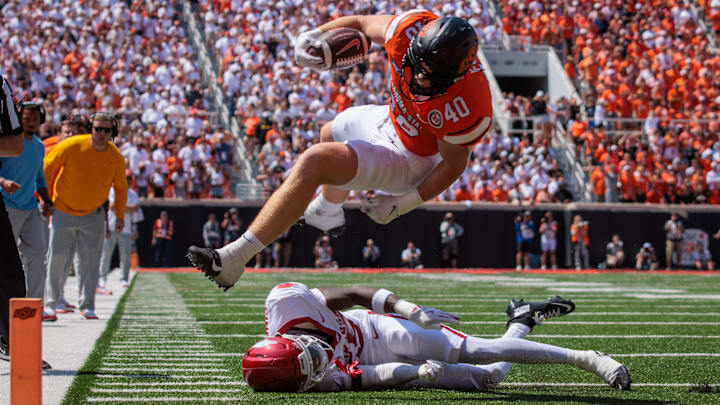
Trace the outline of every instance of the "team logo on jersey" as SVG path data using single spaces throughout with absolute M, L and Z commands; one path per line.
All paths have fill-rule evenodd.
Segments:
M 442 113 L 438 110 L 433 110 L 429 112 L 428 117 L 428 121 L 433 127 L 438 128 L 442 127 L 443 122 L 443 118 Z

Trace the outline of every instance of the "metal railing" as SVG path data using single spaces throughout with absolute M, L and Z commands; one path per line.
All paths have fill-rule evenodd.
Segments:
M 183 5 L 183 14 L 188 26 L 191 41 L 203 65 L 202 71 L 204 80 L 211 90 L 223 127 L 228 128 L 238 141 L 233 151 L 233 157 L 236 165 L 240 166 L 239 170 L 234 170 L 231 182 L 255 184 L 254 172 L 248 154 L 242 141 L 244 135 L 236 118 L 230 113 L 229 102 L 224 92 L 216 82 L 219 74 L 218 65 L 214 53 L 208 51 L 204 36 L 204 30 L 201 30 L 193 11 L 191 1 L 186 0 Z
M 260 201 L 264 200 L 262 193 L 262 185 L 254 183 L 238 183 L 235 187 L 235 198 L 246 201 Z

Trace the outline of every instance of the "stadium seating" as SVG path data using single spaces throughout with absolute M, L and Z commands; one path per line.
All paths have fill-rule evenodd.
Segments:
M 575 144 L 596 194 L 609 201 L 717 203 L 719 149 L 717 121 L 720 108 L 720 57 L 710 50 L 707 38 L 696 22 L 701 18 L 716 29 L 720 7 L 717 1 L 693 2 L 693 9 L 681 2 L 599 3 L 565 0 L 549 1 L 501 0 L 502 28 L 493 24 L 486 0 L 465 1 L 457 4 L 431 0 L 337 3 L 321 0 L 311 10 L 298 1 L 200 1 L 194 11 L 204 31 L 207 47 L 215 52 L 221 67 L 217 78 L 232 104 L 232 111 L 244 128 L 242 141 L 250 152 L 265 198 L 280 185 L 299 154 L 318 141 L 321 126 L 350 105 L 386 103 L 386 58 L 378 45 L 372 48 L 367 62 L 351 70 L 317 73 L 294 65 L 292 43 L 298 33 L 341 15 L 396 12 L 422 6 L 442 15 L 456 15 L 471 20 L 484 44 L 499 43 L 503 34 L 528 36 L 535 43 L 554 45 L 566 60 L 566 71 L 575 79 L 582 94 L 583 111 L 564 100 L 548 104 L 548 122 L 560 121 Z M 155 1 L 81 4 L 69 1 L 37 3 L 9 2 L 2 9 L 0 39 L 8 54 L 0 65 L 0 71 L 12 81 L 19 99 L 42 101 L 52 119 L 42 129 L 44 134 L 53 133 L 61 116 L 72 112 L 117 111 L 124 124 L 120 146 L 129 161 L 134 187 L 147 183 L 152 197 L 152 178 L 157 171 L 165 182 L 164 197 L 174 196 L 170 180 L 185 147 L 185 173 L 201 179 L 191 197 L 209 197 L 214 180 L 216 197 L 220 180 L 225 198 L 231 196 L 226 147 L 237 142 L 220 128 L 208 111 L 210 104 L 200 77 L 201 69 L 181 23 L 179 3 Z M 561 181 L 546 139 L 524 140 L 521 131 L 507 140 L 497 134 L 476 148 L 466 174 L 437 199 L 443 201 L 478 197 L 479 190 L 505 188 L 511 201 L 515 182 L 522 187 L 527 157 L 532 157 L 531 177 L 540 172 Z M 506 151 L 501 161 L 514 176 L 512 181 L 490 173 L 484 159 L 496 159 Z M 526 117 L 529 99 L 509 94 L 508 111 L 515 117 Z M 221 156 L 223 169 L 213 168 L 214 156 Z M 526 186 L 524 201 L 529 202 L 530 191 Z M 609 187 L 617 176 L 620 187 Z M 496 149 L 487 155 L 485 143 Z
M 178 2 L 152 1 L 139 2 L 113 2 L 109 7 L 103 2 L 6 2 L 0 14 L 1 42 L 5 52 L 0 70 L 13 84 L 18 99 L 42 102 L 48 113 L 48 122 L 42 130 L 43 134 L 54 134 L 61 118 L 72 113 L 90 114 L 95 111 L 112 111 L 117 113 L 124 127 L 121 131 L 124 136 L 118 145 L 122 150 L 135 149 L 141 144 L 146 151 L 132 166 L 134 181 L 144 182 L 139 171 L 140 164 L 146 168 L 146 177 L 160 171 L 166 184 L 172 172 L 172 164 L 166 160 L 172 155 L 173 141 L 179 137 L 217 139 L 222 132 L 220 127 L 213 124 L 207 112 L 209 104 L 205 96 L 197 60 L 180 23 Z M 202 177 L 202 196 L 210 191 L 210 175 Z M 207 157 L 214 153 L 216 142 L 211 142 Z M 209 163 L 197 170 L 212 172 Z M 137 136 L 127 136 L 131 132 Z
M 374 13 L 389 14 L 422 6 L 442 15 L 455 15 L 469 19 L 475 27 L 488 27 L 479 32 L 482 42 L 499 41 L 500 33 L 489 18 L 486 1 L 471 1 L 459 6 L 435 0 L 427 1 L 387 1 L 375 3 L 359 2 L 345 4 L 339 9 L 333 1 L 317 1 L 312 11 L 297 2 L 285 1 L 278 2 L 262 1 L 244 3 L 223 1 L 204 2 L 197 11 L 197 17 L 203 21 L 208 48 L 215 50 L 222 69 L 218 78 L 233 104 L 236 116 L 243 124 L 245 132 L 245 144 L 255 160 L 264 198 L 281 184 L 285 173 L 293 164 L 300 153 L 319 141 L 320 128 L 339 112 L 353 105 L 384 104 L 388 98 L 385 84 L 387 59 L 379 46 L 374 46 L 365 65 L 350 70 L 319 73 L 294 66 L 292 45 L 295 35 L 341 15 Z M 363 193 L 351 193 L 350 199 L 360 197 Z
M 503 0 L 503 28 L 508 34 L 529 36 L 533 42 L 565 47 L 567 59 L 566 71 L 578 79 L 586 112 L 585 118 L 569 124 L 567 134 L 575 143 L 585 165 L 597 200 L 658 203 L 719 203 L 716 167 L 718 163 L 718 109 L 720 105 L 720 88 L 717 74 L 720 58 L 708 45 L 708 38 L 696 23 L 697 17 L 683 2 L 629 2 L 612 5 L 600 2 Z M 708 17 L 717 11 L 708 3 Z

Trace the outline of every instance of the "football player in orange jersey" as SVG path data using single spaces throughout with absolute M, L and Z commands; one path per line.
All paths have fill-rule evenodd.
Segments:
M 477 56 L 478 41 L 475 29 L 464 19 L 456 17 L 440 18 L 429 11 L 412 10 L 396 15 L 345 16 L 299 35 L 295 42 L 295 55 L 298 65 L 318 70 L 324 68 L 323 58 L 311 55 L 310 48 L 320 48 L 319 36 L 328 30 L 344 27 L 360 30 L 372 41 L 385 47 L 388 54 L 390 77 L 388 84 L 391 96 L 388 105 L 367 105 L 348 108 L 321 129 L 321 142 L 302 153 L 286 181 L 269 199 L 248 229 L 239 239 L 218 250 L 190 246 L 187 258 L 222 288 L 231 288 L 242 274 L 246 263 L 257 253 L 303 216 L 305 221 L 329 234 L 345 225 L 345 219 L 341 206 L 351 190 L 382 190 L 363 203 L 363 211 L 376 222 L 386 224 L 438 195 L 455 181 L 465 170 L 472 146 L 490 129 L 492 121 L 491 97 L 487 80 Z M 314 193 L 321 184 L 323 193 L 313 200 Z

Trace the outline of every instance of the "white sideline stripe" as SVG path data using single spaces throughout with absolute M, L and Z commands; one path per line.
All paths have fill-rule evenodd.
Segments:
M 510 386 L 521 387 L 549 386 L 562 387 L 566 386 L 571 387 L 606 387 L 608 384 L 598 383 L 565 383 L 543 382 L 508 382 L 504 383 L 500 383 L 499 386 L 512 387 Z M 632 387 L 693 387 L 699 384 L 687 383 L 632 383 Z M 720 387 L 720 384 L 709 384 L 710 387 Z
M 187 304 L 186 307 L 191 308 L 197 308 L 220 307 L 242 307 L 259 308 L 263 308 L 266 306 L 263 304 L 244 304 L 222 303 L 218 303 L 216 304 Z
M 204 335 L 206 336 L 214 338 L 221 338 L 225 337 L 236 338 L 262 338 L 268 336 L 264 334 L 228 334 L 224 335 L 220 334 L 214 334 L 212 335 Z
M 154 348 L 140 347 L 136 344 L 128 344 L 126 345 L 116 345 L 110 346 L 110 352 L 127 353 L 156 353 L 161 354 L 177 352 L 178 353 L 198 354 L 213 353 L 213 346 L 202 347 L 186 348 L 178 346 L 168 346 L 164 348 Z
M 200 334 L 196 335 L 188 335 L 189 338 L 196 337 L 218 338 L 231 337 L 239 338 L 248 337 L 246 338 L 253 337 L 266 337 L 266 334 Z M 139 337 L 144 336 L 141 334 L 137 334 L 132 337 Z M 124 342 L 129 340 L 123 340 Z
M 629 353 L 625 354 L 612 354 L 609 356 L 616 357 L 720 357 L 720 353 Z
M 208 402 L 247 402 L 248 399 L 240 397 L 207 397 L 203 398 L 193 397 L 89 397 L 85 400 L 92 403 L 115 402 L 147 403 L 154 402 L 161 402 L 165 403 L 170 402 L 193 402 L 197 401 Z
M 702 316 L 720 316 L 720 312 L 633 312 L 581 312 L 575 311 L 572 316 L 612 316 L 616 315 L 621 316 Z M 484 312 L 470 312 L 454 311 L 455 315 L 468 316 L 478 315 L 485 316 L 499 316 L 506 317 L 505 313 L 500 311 Z M 229 312 L 223 313 L 211 312 L 206 315 L 219 316 L 244 316 L 257 317 L 257 314 L 239 314 L 236 312 Z M 134 333 L 125 333 L 118 336 L 153 336 L 152 334 Z M 204 335 L 183 335 L 193 337 L 206 336 Z M 168 336 L 164 332 L 161 336 Z M 177 334 L 172 334 L 173 337 L 177 337 Z M 148 320 L 154 319 L 149 316 Z
M 192 365 L 197 365 L 199 362 L 208 361 L 210 358 L 217 361 L 211 365 L 217 365 L 221 358 L 213 357 L 154 357 L 140 356 L 136 357 L 122 356 L 117 356 L 107 357 L 107 356 L 103 359 L 112 362 L 121 362 L 125 365 L 132 364 L 143 364 L 149 362 L 156 362 L 161 363 L 164 365 L 174 365 L 174 363 L 179 363 L 186 362 Z M 110 363 L 103 363 L 106 365 Z
M 124 347 L 111 348 L 111 353 L 115 352 L 120 353 L 136 353 L 140 354 L 149 353 L 163 354 L 174 353 L 202 354 L 210 354 L 215 352 L 211 348 L 191 350 L 191 349 L 174 348 L 164 349 L 148 348 L 144 348 L 133 346 L 122 346 Z
M 207 340 L 189 340 L 167 339 L 168 340 L 150 338 L 146 339 L 124 339 L 120 338 L 116 343 L 147 344 L 158 344 L 162 345 L 169 344 L 183 344 L 187 347 L 207 347 L 211 345 Z
M 152 315 L 125 315 L 121 317 L 120 316 L 120 320 L 132 320 L 136 319 L 149 320 L 168 321 L 181 320 L 190 322 L 195 321 L 195 317 L 183 316 L 164 316 L 160 315 L 158 316 Z
M 717 325 L 717 322 L 703 322 L 681 321 L 674 322 L 672 321 L 611 321 L 553 321 L 546 324 L 555 325 Z M 212 325 L 264 325 L 264 321 L 198 321 L 197 324 Z M 466 325 L 480 324 L 483 325 L 491 325 L 500 324 L 505 325 L 507 321 L 466 321 L 460 323 Z
M 219 364 L 216 362 L 205 361 L 197 360 L 198 361 L 186 359 L 184 360 L 173 361 L 163 360 L 156 360 L 148 366 L 157 366 L 168 367 L 187 366 L 193 367 L 210 366 L 216 366 Z M 126 361 L 113 361 L 103 362 L 103 366 L 145 366 L 145 364 L 137 364 L 143 360 L 130 360 Z
M 242 392 L 242 390 L 235 390 L 226 388 L 220 389 L 215 388 L 203 389 L 194 388 L 194 389 L 182 389 L 149 388 L 125 389 L 109 388 L 92 388 L 91 393 L 114 393 L 118 394 L 131 393 L 133 394 L 138 393 L 225 393 L 229 394 Z
M 183 386 L 247 386 L 246 381 L 228 381 L 224 382 L 208 381 L 170 381 L 168 382 L 134 382 L 133 386 L 149 386 L 147 387 L 156 386 L 170 385 Z M 117 386 L 124 387 L 129 384 L 126 382 L 109 382 L 101 381 L 96 383 L 97 386 Z
M 125 358 L 129 356 L 141 356 L 145 357 L 150 355 L 154 356 L 167 355 L 176 357 L 181 356 L 185 354 L 184 352 L 169 352 L 165 353 L 149 352 L 130 352 L 126 353 L 113 353 L 105 357 L 107 358 L 113 356 L 121 358 Z M 188 356 L 196 356 L 219 357 L 241 357 L 244 355 L 240 353 L 219 353 L 210 352 L 206 353 L 192 353 Z
M 720 312 L 582 312 L 574 311 L 571 316 L 720 316 Z M 496 310 L 496 312 L 453 312 L 458 315 L 492 315 L 505 316 L 504 312 L 499 314 Z
M 106 367 L 102 367 L 97 369 L 97 371 L 104 372 L 129 372 L 134 371 L 147 373 L 150 372 L 193 372 L 197 373 L 220 372 L 229 372 L 226 368 L 204 368 L 187 367 L 183 368 L 167 367 L 146 368 L 142 367 L 122 367 L 116 368 Z
M 207 343 L 199 344 L 197 343 L 193 344 L 183 345 L 184 348 L 191 349 L 195 348 L 196 349 L 203 349 L 208 350 L 213 348 L 213 345 L 208 342 Z M 111 348 L 113 346 L 123 347 L 130 346 L 137 347 L 138 344 L 143 342 L 141 341 L 135 341 L 137 342 L 129 341 L 119 341 L 111 344 Z
M 574 339 L 578 338 L 587 339 L 597 338 L 602 339 L 666 339 L 664 338 L 676 339 L 680 338 L 687 339 L 720 339 L 720 335 L 642 335 L 545 335 L 540 334 L 536 335 L 531 335 L 532 338 L 570 338 Z M 497 335 L 474 335 L 472 336 L 485 337 L 497 337 Z
M 660 301 L 664 301 L 669 298 L 692 302 L 703 302 L 709 300 L 716 300 L 720 299 L 720 295 L 705 295 L 701 294 L 691 295 L 684 294 L 678 295 L 627 294 L 616 298 L 612 296 L 605 296 L 601 298 L 580 298 L 576 301 L 583 302 L 620 303 L 631 303 Z M 227 304 L 230 302 L 265 301 L 265 299 L 236 297 L 198 298 L 192 297 L 188 297 L 183 300 L 190 302 L 206 302 L 221 301 L 212 305 L 217 306 L 233 305 L 237 307 L 237 304 Z M 509 298 L 472 298 L 470 299 L 462 297 L 458 298 L 453 296 L 445 298 L 439 297 L 434 297 L 424 298 L 423 300 L 430 302 L 467 301 L 480 302 L 509 302 Z M 188 304 L 187 307 L 194 307 L 198 304 Z M 257 305 L 265 307 L 261 303 Z
M 164 379 L 200 379 L 208 376 L 186 375 L 164 375 L 160 376 L 158 375 L 137 373 L 135 374 L 97 374 L 96 377 L 98 378 L 111 379 L 132 379 L 151 378 L 155 379 L 159 378 Z M 221 379 L 226 380 L 232 379 L 235 377 L 223 375 L 214 375 L 211 377 L 215 380 Z
M 187 307 L 198 308 L 230 307 L 245 307 L 264 308 L 264 305 L 260 304 L 255 305 L 251 304 L 246 305 L 240 304 L 223 304 L 220 303 L 216 304 L 188 304 Z M 629 305 L 625 304 L 599 303 L 594 304 L 582 299 L 574 299 L 576 303 L 581 302 L 583 308 L 589 308 L 596 307 L 601 308 L 620 307 L 625 308 Z M 674 309 L 681 308 L 696 308 L 698 305 L 682 304 L 652 304 L 653 308 L 670 308 Z M 468 304 L 443 304 L 443 308 L 453 308 L 457 307 L 462 308 L 467 308 Z M 643 301 L 633 301 L 633 305 L 647 304 L 651 303 L 643 299 Z M 209 311 L 207 312 L 203 312 L 202 315 L 214 315 L 215 311 Z M 478 301 L 476 300 L 467 300 L 470 301 Z

